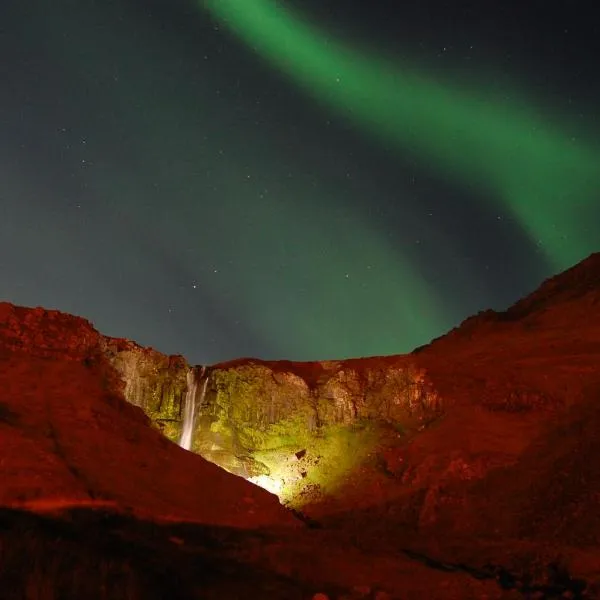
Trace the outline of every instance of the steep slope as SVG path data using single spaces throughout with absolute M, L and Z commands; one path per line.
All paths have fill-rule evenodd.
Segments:
M 340 497 L 354 492 L 362 512 L 347 511 L 339 501 L 306 509 L 314 515 L 337 511 L 331 522 L 360 529 L 366 544 L 381 545 L 384 538 L 393 547 L 401 533 L 404 542 L 442 561 L 480 566 L 491 562 L 513 570 L 529 570 L 529 576 L 544 577 L 544 567 L 557 560 L 584 579 L 600 581 L 600 395 L 600 255 L 595 254 L 566 272 L 546 281 L 538 290 L 503 313 L 488 312 L 473 318 L 413 355 L 441 397 L 445 415 L 414 438 L 382 449 L 384 475 L 366 472 L 361 485 L 340 490 Z
M 183 544 L 184 559 L 156 544 L 174 574 L 184 563 L 190 591 L 195 589 L 195 570 L 215 548 L 222 552 L 217 568 L 223 581 L 243 563 L 247 579 L 236 588 L 215 587 L 215 596 L 195 590 L 181 596 L 239 598 L 253 577 L 272 598 L 303 598 L 320 588 L 332 597 L 375 598 L 378 588 L 394 598 L 597 598 L 600 594 L 600 296 L 600 254 L 596 254 L 545 283 L 505 312 L 486 311 L 410 355 L 308 363 L 242 359 L 200 370 L 205 381 L 195 433 L 195 450 L 248 477 L 261 468 L 295 492 L 289 499 L 315 529 L 286 528 L 276 537 L 209 542 L 210 534 L 187 531 L 185 535 L 204 540 L 191 550 Z M 133 513 L 133 521 L 116 527 L 138 531 L 144 518 L 195 521 L 213 526 L 266 527 L 298 524 L 270 495 L 167 441 L 158 431 L 176 440 L 181 430 L 190 367 L 182 357 L 166 357 L 128 341 L 103 338 L 85 321 L 55 312 L 0 305 L 0 436 L 5 451 L 0 466 L 0 500 L 4 506 L 54 509 L 62 503 L 90 503 Z M 145 549 L 149 538 L 146 531 L 139 540 Z
M 161 519 L 188 519 L 208 524 L 241 527 L 293 524 L 297 521 L 279 505 L 276 497 L 169 442 L 149 425 L 149 420 L 140 409 L 127 403 L 114 388 L 113 375 L 105 364 L 91 360 L 97 353 L 100 337 L 85 320 L 45 311 L 6 310 L 4 315 L 22 311 L 20 318 L 33 326 L 14 328 L 14 320 L 5 319 L 0 330 L 0 439 L 3 447 L 0 465 L 0 504 L 4 506 L 32 506 L 43 509 L 74 503 L 100 502 Z
M 385 557 L 365 554 L 337 532 L 304 528 L 272 495 L 172 444 L 150 425 L 149 419 L 139 408 L 125 402 L 118 391 L 120 383 L 110 364 L 103 360 L 106 342 L 86 321 L 55 312 L 2 305 L 4 320 L 0 322 L 0 595 L 5 600 L 60 598 L 64 600 L 232 599 L 252 597 L 305 600 L 322 591 L 330 598 L 419 598 L 435 590 L 468 599 L 497 589 L 493 579 L 481 582 L 464 573 L 437 572 L 398 552 Z M 130 350 L 134 345 L 118 342 Z

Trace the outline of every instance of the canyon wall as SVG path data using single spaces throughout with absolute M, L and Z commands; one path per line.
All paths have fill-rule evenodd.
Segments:
M 185 414 L 194 414 L 194 422 L 186 424 L 192 430 L 190 449 L 231 472 L 263 485 L 286 500 L 298 499 L 305 490 L 332 491 L 361 461 L 376 460 L 374 450 L 385 434 L 399 437 L 438 418 L 442 410 L 440 399 L 423 372 L 409 356 L 303 363 L 243 359 L 210 367 L 189 367 L 181 357 L 169 357 L 121 340 L 105 340 L 104 352 L 125 383 L 124 394 L 128 401 L 142 408 L 158 428 L 174 442 L 180 441 Z M 193 396 L 186 396 L 190 372 L 196 379 Z M 184 410 L 184 402 L 195 402 L 195 411 Z
M 193 415 L 186 443 L 191 450 L 233 473 L 253 480 L 282 496 L 298 497 L 304 489 L 330 489 L 362 461 L 375 460 L 373 450 L 385 435 L 397 437 L 422 427 L 442 414 L 440 398 L 412 356 L 301 363 L 244 359 L 207 367 L 193 367 L 181 356 L 169 356 L 127 340 L 102 336 L 84 319 L 42 308 L 28 309 L 1 303 L 0 308 L 0 349 L 42 357 L 82 362 L 101 377 L 107 390 L 143 410 L 152 424 L 173 442 L 180 443 L 186 415 Z M 193 410 L 185 410 L 187 402 L 194 402 Z

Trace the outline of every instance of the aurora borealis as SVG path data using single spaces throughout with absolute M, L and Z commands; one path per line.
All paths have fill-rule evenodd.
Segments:
M 585 216 L 583 211 L 572 220 L 573 204 L 582 209 L 597 204 L 600 187 L 600 145 L 589 147 L 546 122 L 527 106 L 512 106 L 504 101 L 483 98 L 475 92 L 462 92 L 430 80 L 402 65 L 390 65 L 330 39 L 272 0 L 251 0 L 241 3 L 236 0 L 208 0 L 207 5 L 251 45 L 301 86 L 306 88 L 317 98 L 381 138 L 399 147 L 402 151 L 420 156 L 465 187 L 474 186 L 483 192 L 483 196 L 503 201 L 530 235 L 542 245 L 556 266 L 563 267 L 595 249 L 595 232 L 582 233 Z M 558 240 L 553 224 L 563 220 L 563 228 Z M 569 245 L 560 240 L 564 235 L 570 239 Z
M 534 24 L 516 7 L 512 19 L 456 3 L 458 25 L 445 17 L 440 2 L 407 3 L 404 9 L 384 3 L 375 11 L 359 3 L 252 0 L 79 2 L 59 0 L 51 11 L 40 1 L 0 9 L 5 85 L 0 93 L 0 251 L 3 260 L 0 299 L 60 309 L 90 318 L 103 333 L 132 338 L 168 353 L 184 353 L 192 362 L 207 363 L 248 355 L 270 358 L 315 359 L 406 352 L 440 334 L 476 310 L 505 307 L 549 276 L 600 248 L 600 142 L 597 108 L 600 92 L 593 76 L 597 40 L 588 14 L 559 11 Z M 502 45 L 502 33 L 512 40 L 528 38 L 533 44 Z

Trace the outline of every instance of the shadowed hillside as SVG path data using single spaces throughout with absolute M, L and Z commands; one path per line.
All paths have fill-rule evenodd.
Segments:
M 332 599 L 598 598 L 600 590 L 600 254 L 596 254 L 545 283 L 505 312 L 486 311 L 410 355 L 309 363 L 241 359 L 203 369 L 206 382 L 196 433 L 196 451 L 241 474 L 260 467 L 291 490 L 282 507 L 277 497 L 173 443 L 181 429 L 189 366 L 182 357 L 166 357 L 127 341 L 104 338 L 85 320 L 55 312 L 0 304 L 0 599 L 311 598 L 319 592 Z

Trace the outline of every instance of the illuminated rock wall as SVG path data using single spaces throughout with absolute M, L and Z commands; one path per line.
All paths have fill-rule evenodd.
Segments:
M 173 442 L 179 442 L 181 435 L 184 401 L 187 389 L 187 374 L 190 368 L 182 356 L 167 356 L 149 348 L 144 348 L 128 340 L 112 338 L 102 338 L 102 352 L 122 380 L 122 393 L 129 402 L 142 408 L 154 425 L 158 428 Z
M 349 471 L 371 456 L 371 450 L 386 433 L 400 434 L 421 427 L 441 413 L 441 400 L 411 356 L 391 357 L 308 363 L 270 362 L 246 359 L 196 370 L 202 373 L 202 394 L 196 394 L 194 426 L 186 438 L 186 447 L 231 472 L 258 482 L 285 497 L 296 496 L 307 486 L 332 487 Z M 181 357 L 168 357 L 123 340 L 107 340 L 107 356 L 124 381 L 124 396 L 131 402 L 143 408 L 151 419 L 172 441 L 180 443 L 190 368 Z
M 191 367 L 182 356 L 168 356 L 125 339 L 104 337 L 86 320 L 54 311 L 16 307 L 0 303 L 1 346 L 10 352 L 21 351 L 30 355 L 82 362 L 100 376 L 108 393 L 123 395 L 130 403 L 143 409 L 155 427 L 174 443 L 182 443 L 182 431 L 185 415 L 186 396 L 194 401 L 193 420 L 187 419 L 190 428 L 185 437 L 185 446 L 231 472 L 259 482 L 277 491 L 293 490 L 296 495 L 304 488 L 331 486 L 359 463 L 370 458 L 370 450 L 387 431 L 397 434 L 416 429 L 439 415 L 442 408 L 438 397 L 412 356 L 403 356 L 309 363 L 273 362 L 245 359 L 208 367 Z M 189 394 L 191 374 L 201 374 L 201 393 Z

